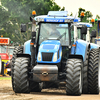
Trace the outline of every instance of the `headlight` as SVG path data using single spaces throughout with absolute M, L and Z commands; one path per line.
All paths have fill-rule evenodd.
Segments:
M 57 60 L 57 51 L 54 55 L 53 60 L 53 62 L 56 62 Z
M 62 56 L 62 50 L 61 52 L 61 58 Z
M 39 51 L 38 57 L 38 61 L 41 61 L 41 53 Z

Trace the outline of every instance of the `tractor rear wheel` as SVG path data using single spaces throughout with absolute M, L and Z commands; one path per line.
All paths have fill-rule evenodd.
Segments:
M 14 83 L 13 81 L 14 89 L 15 93 L 29 93 L 30 92 L 29 85 L 29 78 L 28 80 L 29 76 L 29 72 L 28 74 L 29 70 L 28 70 L 30 62 L 29 58 L 23 57 L 19 57 L 17 58 L 16 58 L 14 66 L 14 74 L 13 72 Z
M 81 59 L 68 59 L 66 65 L 66 91 L 67 95 L 81 95 L 82 91 L 82 70 L 83 64 Z
M 88 73 L 88 87 L 89 93 L 94 94 L 99 94 L 99 77 L 100 71 L 99 73 L 100 68 L 99 70 L 100 66 L 100 55 L 99 51 L 100 53 L 99 49 L 92 49 L 90 52 L 89 56 L 89 60 Z
M 23 46 L 17 46 L 19 47 L 15 47 L 13 52 L 13 56 L 11 62 L 10 61 L 11 67 L 11 71 L 12 83 L 13 91 L 14 89 L 14 83 L 13 85 L 14 80 L 13 76 L 14 72 L 14 67 L 15 59 L 17 58 L 17 54 L 19 54 L 23 53 Z
M 88 75 L 87 77 L 88 71 L 88 62 L 89 50 L 87 52 L 86 61 L 84 62 L 83 71 L 83 84 L 82 93 L 87 94 L 88 92 L 88 79 L 87 81 Z

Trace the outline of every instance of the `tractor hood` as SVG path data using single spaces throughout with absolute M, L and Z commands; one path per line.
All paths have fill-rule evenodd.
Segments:
M 47 41 L 43 41 L 40 46 L 39 49 L 38 55 L 37 58 L 37 62 L 40 63 L 56 63 L 60 62 L 61 58 L 60 60 L 61 56 L 61 54 L 62 50 L 61 45 L 59 40 L 45 40 Z
M 42 42 L 39 49 L 40 52 L 57 52 L 60 46 L 60 41 L 56 40 L 47 40 L 43 42 Z

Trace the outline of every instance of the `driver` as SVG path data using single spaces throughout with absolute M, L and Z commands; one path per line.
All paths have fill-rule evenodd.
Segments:
M 56 29 L 56 24 L 52 24 L 54 25 L 51 25 L 51 29 L 52 29 L 50 36 L 53 36 L 51 35 L 58 37 L 60 36 L 60 32 Z

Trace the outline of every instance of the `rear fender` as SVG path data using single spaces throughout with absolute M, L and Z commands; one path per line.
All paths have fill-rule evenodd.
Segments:
M 83 57 L 83 61 L 85 61 L 87 56 L 87 52 L 89 48 L 90 50 L 90 44 L 87 42 L 83 40 L 77 40 L 76 43 L 73 43 L 77 46 L 76 47 L 72 47 L 71 52 L 71 54 L 77 55 L 81 55 Z

